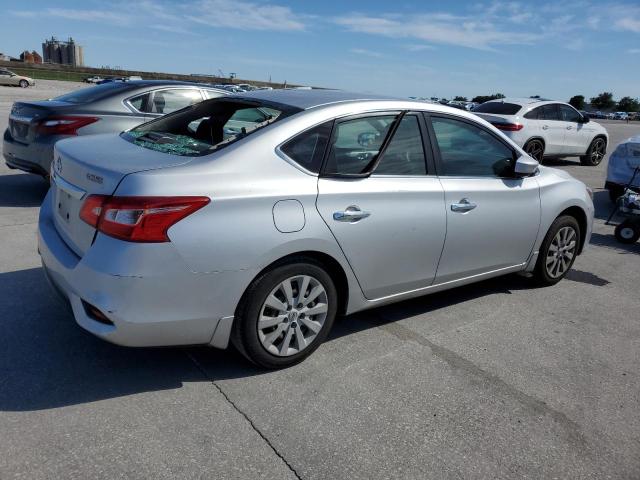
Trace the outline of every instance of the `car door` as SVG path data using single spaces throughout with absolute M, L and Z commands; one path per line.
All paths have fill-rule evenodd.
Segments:
M 409 113 L 400 118 L 398 113 L 383 112 L 338 120 L 334 127 L 329 149 L 318 183 L 317 209 L 338 242 L 354 272 L 366 298 L 375 299 L 429 286 L 433 283 L 446 232 L 446 217 L 442 187 L 435 173 L 432 159 L 425 147 L 423 118 L 418 113 Z M 377 164 L 370 175 L 361 173 Z
M 559 104 L 560 115 L 565 127 L 565 136 L 563 150 L 563 154 L 584 154 L 587 149 L 589 141 L 586 124 L 581 122 L 583 116 L 576 110 L 572 106 Z
M 528 260 L 538 232 L 541 212 L 538 183 L 536 177 L 517 178 L 514 173 L 516 151 L 495 133 L 471 120 L 440 114 L 429 114 L 427 118 L 434 146 L 438 174 L 444 190 L 447 221 L 447 231 L 446 240 L 437 273 L 436 284 L 522 265 Z
M 11 74 L 7 71 L 0 70 L 0 85 L 11 85 Z
M 542 131 L 542 136 L 545 142 L 545 155 L 558 155 L 564 153 L 564 143 L 566 130 L 564 123 L 561 119 L 559 109 L 557 104 L 547 104 L 539 107 L 540 111 L 538 118 L 541 120 L 540 130 Z

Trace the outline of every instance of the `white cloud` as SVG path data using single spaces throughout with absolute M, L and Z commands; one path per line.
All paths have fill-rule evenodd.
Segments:
M 24 10 L 10 12 L 15 16 L 26 18 L 56 17 L 65 19 L 126 27 L 138 27 L 141 21 L 152 28 L 175 33 L 187 33 L 194 24 L 200 24 L 216 28 L 227 28 L 245 30 L 284 31 L 305 31 L 307 16 L 299 15 L 286 6 L 266 3 L 258 3 L 242 0 L 193 0 L 181 3 L 164 2 L 160 0 L 141 0 L 127 3 L 110 3 L 103 9 L 77 9 L 47 8 L 43 11 Z
M 269 4 L 261 4 L 235 0 L 200 0 L 188 10 L 197 12 L 197 15 L 186 15 L 189 20 L 214 27 L 222 27 L 249 30 L 295 31 L 305 30 L 305 24 L 301 16 L 294 13 L 289 7 Z
M 351 53 L 358 55 L 373 57 L 378 58 L 383 57 L 383 55 L 379 52 L 365 49 L 361 48 L 353 48 L 348 51 Z
M 45 16 L 52 17 L 56 17 L 80 21 L 98 22 L 108 24 L 124 26 L 132 24 L 131 19 L 127 14 L 121 13 L 115 13 L 111 11 L 99 10 L 82 10 L 55 8 L 46 8 L 43 12 L 27 11 L 16 11 L 10 12 L 16 16 L 30 18 Z
M 416 52 L 428 50 L 433 50 L 437 49 L 434 46 L 426 44 L 408 44 L 403 46 L 405 49 L 411 52 Z
M 491 21 L 481 17 L 465 16 L 457 16 L 449 14 L 416 14 L 403 16 L 395 15 L 373 16 L 355 13 L 336 18 L 334 22 L 350 31 L 397 38 L 409 38 L 432 43 L 452 45 L 481 50 L 493 50 L 495 46 L 506 44 L 530 44 L 539 37 L 535 34 L 519 31 L 509 31 L 499 28 Z

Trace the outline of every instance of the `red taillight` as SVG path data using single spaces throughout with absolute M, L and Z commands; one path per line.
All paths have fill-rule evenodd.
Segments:
M 524 128 L 524 125 L 516 123 L 501 123 L 497 122 L 491 124 L 495 126 L 495 127 L 501 130 L 506 131 L 518 131 Z
M 85 201 L 80 212 L 80 218 L 87 223 L 107 235 L 120 239 L 133 242 L 169 242 L 167 232 L 170 227 L 182 219 L 201 208 L 210 202 L 209 197 L 111 197 L 100 195 L 91 195 Z
M 51 116 L 40 121 L 38 128 L 38 133 L 41 135 L 77 135 L 77 130 L 90 124 L 97 122 L 100 119 L 96 117 L 78 116 Z

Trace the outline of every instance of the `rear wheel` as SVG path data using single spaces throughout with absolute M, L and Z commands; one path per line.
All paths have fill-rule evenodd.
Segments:
M 334 322 L 337 310 L 337 293 L 334 283 L 322 266 L 311 259 L 302 259 L 298 261 L 276 267 L 257 278 L 247 290 L 238 308 L 231 340 L 238 350 L 252 362 L 264 368 L 284 368 L 300 362 L 310 355 L 326 338 Z
M 579 225 L 575 218 L 571 216 L 565 215 L 557 218 L 551 226 L 541 246 L 536 266 L 534 272 L 534 277 L 537 282 L 542 285 L 553 285 L 560 281 L 567 274 L 574 262 L 577 254 L 581 239 L 581 234 Z
M 640 237 L 640 224 L 631 222 L 626 220 L 620 224 L 616 226 L 614 233 L 617 240 L 622 243 L 627 244 L 632 244 L 636 242 Z
M 19 86 L 23 88 L 27 88 L 29 85 L 28 81 L 24 80 L 20 80 L 19 85 Z
M 590 145 L 585 155 L 580 157 L 580 161 L 582 165 L 589 166 L 595 166 L 599 165 L 602 161 L 606 153 L 606 142 L 603 138 L 599 137 L 593 140 Z
M 544 149 L 545 151 L 544 143 L 540 140 L 534 139 L 527 142 L 524 147 L 525 152 L 540 163 L 542 162 L 544 155 Z

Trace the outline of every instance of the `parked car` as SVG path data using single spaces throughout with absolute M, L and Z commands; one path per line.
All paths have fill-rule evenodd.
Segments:
M 18 86 L 24 88 L 31 86 L 35 86 L 35 82 L 32 78 L 25 76 L 19 75 L 9 70 L 5 69 L 0 69 L 0 85 L 13 86 Z
M 629 116 L 626 112 L 614 112 L 613 115 L 613 119 L 618 120 L 627 120 Z
M 619 144 L 609 157 L 607 169 L 607 175 L 605 183 L 605 188 L 609 191 L 610 199 L 614 202 L 624 193 L 624 189 L 631 181 L 636 168 L 640 168 L 640 135 L 636 135 Z M 637 173 L 631 186 L 640 192 L 640 173 Z
M 46 274 L 71 305 L 76 321 L 84 328 L 109 342 L 132 346 L 207 344 L 225 349 L 230 341 L 250 360 L 265 368 L 287 367 L 304 359 L 325 340 L 337 314 L 347 314 L 513 272 L 530 272 L 540 284 L 553 285 L 565 276 L 591 236 L 594 210 L 589 189 L 566 172 L 541 166 L 498 129 L 471 113 L 429 103 L 390 99 L 328 90 L 273 90 L 213 99 L 121 133 L 69 139 L 56 143 L 52 186 L 43 203 L 39 221 L 39 249 Z M 270 112 L 267 118 L 235 134 L 226 134 L 227 126 L 240 116 L 262 118 L 258 111 Z
M 486 102 L 475 108 L 474 113 L 491 123 L 503 132 L 530 155 L 540 162 L 545 158 L 579 156 L 582 165 L 597 166 L 605 156 L 608 143 L 608 134 L 605 128 L 583 115 L 570 105 L 565 103 L 533 98 L 506 98 Z
M 97 84 L 104 80 L 102 77 L 98 76 L 89 76 L 91 77 L 87 77 L 82 81 L 86 83 Z
M 3 152 L 8 167 L 45 176 L 49 175 L 54 145 L 58 140 L 72 136 L 121 131 L 209 98 L 225 95 L 224 91 L 186 82 L 164 81 L 134 81 L 130 82 L 113 82 L 74 91 L 50 100 L 15 102 L 10 113 L 8 127 L 4 133 Z

